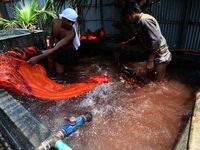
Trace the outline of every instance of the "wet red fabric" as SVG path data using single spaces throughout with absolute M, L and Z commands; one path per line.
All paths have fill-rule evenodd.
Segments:
M 35 47 L 34 46 L 30 46 L 30 47 L 23 48 L 19 47 L 16 47 L 12 49 L 8 50 L 7 50 L 5 54 L 9 56 L 10 56 L 24 60 L 27 60 L 31 58 L 31 57 L 39 54 L 39 50 Z
M 45 70 L 41 65 L 37 64 L 33 66 L 28 64 L 26 61 L 2 54 L 0 54 L 0 87 L 6 88 L 5 89 L 18 94 L 26 96 L 35 97 L 42 100 L 65 100 L 74 97 L 78 96 L 93 89 L 99 85 L 108 82 L 108 77 L 106 76 L 98 76 L 92 77 L 85 81 L 80 83 L 71 84 L 67 85 L 59 84 L 53 81 L 48 78 Z

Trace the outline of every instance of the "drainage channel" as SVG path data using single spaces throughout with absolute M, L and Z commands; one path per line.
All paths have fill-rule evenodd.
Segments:
M 12 150 L 11 146 L 3 136 L 0 132 L 0 150 Z
M 27 110 L 15 99 L 6 91 L 2 89 L 0 89 L 0 129 L 1 133 L 0 138 L 0 150 L 8 149 L 9 148 L 17 150 L 31 150 L 38 146 L 43 141 L 48 137 L 49 137 L 51 132 L 42 124 L 36 119 L 33 117 L 31 113 Z

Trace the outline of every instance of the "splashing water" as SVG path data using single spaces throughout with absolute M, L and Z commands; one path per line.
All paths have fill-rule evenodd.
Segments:
M 63 118 L 65 116 L 80 115 L 87 111 L 92 112 L 93 116 L 93 120 L 78 130 L 79 131 L 67 138 L 66 141 L 73 149 L 90 150 L 105 150 L 103 149 L 115 150 L 172 150 L 175 144 L 192 111 L 194 100 L 193 90 L 181 82 L 173 79 L 162 83 L 150 83 L 141 88 L 133 88 L 130 86 L 124 86 L 117 72 L 113 69 L 114 65 L 108 60 L 112 60 L 104 57 L 104 59 L 98 57 L 96 58 L 91 58 L 83 59 L 81 65 L 75 68 L 73 73 L 74 80 L 80 80 L 83 76 L 85 77 L 100 73 L 102 74 L 106 73 L 112 77 L 109 83 L 101 85 L 94 90 L 76 98 L 74 98 L 69 101 L 61 101 L 44 103 L 44 102 L 35 101 L 23 103 L 23 105 L 31 111 L 39 120 L 53 131 L 58 131 L 65 122 Z

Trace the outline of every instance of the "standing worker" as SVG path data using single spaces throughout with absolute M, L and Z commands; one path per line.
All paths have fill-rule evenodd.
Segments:
M 168 48 L 167 42 L 166 41 L 162 34 L 158 23 L 156 19 L 152 16 L 148 14 L 142 13 L 142 12 L 137 3 L 132 3 L 134 4 L 130 6 L 123 11 L 123 13 L 129 23 L 137 24 L 138 26 L 138 32 L 139 38 L 145 49 L 149 51 L 150 54 L 147 61 L 146 66 L 146 67 L 149 73 L 150 72 L 154 71 L 154 74 L 156 81 L 162 81 L 164 78 L 166 71 L 167 66 L 168 64 L 171 60 L 171 56 L 172 56 Z M 134 40 L 134 38 L 132 38 L 127 41 L 119 43 L 121 48 L 125 48 L 128 44 Z
M 37 56 L 33 57 L 29 60 L 28 59 L 28 63 L 32 64 L 36 64 L 38 61 L 51 55 L 55 63 L 55 67 L 57 75 L 58 78 L 63 79 L 65 78 L 65 65 L 72 62 L 70 62 L 73 57 L 72 56 L 75 50 L 77 50 L 80 45 L 80 41 L 77 34 L 76 30 L 75 23 L 78 17 L 78 16 L 75 10 L 71 8 L 67 8 L 58 16 L 61 18 L 53 20 L 52 24 L 52 28 L 50 40 L 50 49 L 43 51 L 43 53 Z

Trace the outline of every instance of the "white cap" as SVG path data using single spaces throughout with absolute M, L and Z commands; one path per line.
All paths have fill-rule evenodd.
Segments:
M 76 22 L 77 18 L 78 18 L 78 14 L 77 13 L 74 9 L 70 8 L 66 8 L 62 13 L 63 14 L 59 14 L 59 17 L 62 18 L 62 17 L 74 22 Z

